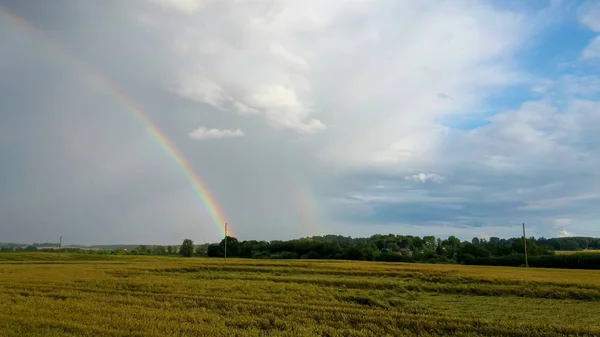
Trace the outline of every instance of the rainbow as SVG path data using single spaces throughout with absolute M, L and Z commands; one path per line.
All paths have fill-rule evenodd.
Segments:
M 125 107 L 147 130 L 154 139 L 181 169 L 193 187 L 194 191 L 200 198 L 215 224 L 219 227 L 221 234 L 225 235 L 225 226 L 226 220 L 223 212 L 216 201 L 200 178 L 194 171 L 190 164 L 176 147 L 169 139 L 165 133 L 161 131 L 134 101 L 130 98 L 115 84 L 111 82 L 90 66 L 80 60 L 45 33 L 23 18 L 16 15 L 0 7 L 0 18 L 4 18 L 10 23 L 37 37 L 43 42 L 52 50 L 65 59 L 76 63 L 83 71 L 86 75 L 87 79 L 103 88 L 108 92 L 115 97 L 117 101 Z M 229 226 L 227 235 L 232 235 Z
M 290 175 L 283 181 L 287 188 L 287 191 L 290 195 L 292 199 L 292 204 L 294 208 L 299 214 L 303 223 L 303 227 L 307 229 L 306 235 L 314 236 L 318 236 L 322 235 L 318 223 L 318 217 L 313 195 L 307 187 L 307 184 L 301 183 L 299 177 Z

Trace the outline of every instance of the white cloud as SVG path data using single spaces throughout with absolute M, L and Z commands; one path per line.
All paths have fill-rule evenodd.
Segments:
M 225 103 L 231 99 L 226 97 L 222 88 L 218 84 L 203 76 L 186 75 L 183 79 L 179 87 L 176 91 L 181 95 L 202 102 L 212 105 L 219 108 L 223 108 Z
M 576 96 L 585 96 L 592 95 L 596 94 L 600 92 L 600 77 L 593 75 L 584 75 L 580 76 L 570 75 L 566 75 L 561 78 L 559 83 L 562 87 L 562 89 L 566 94 Z
M 288 0 L 259 2 L 213 2 L 197 13 L 173 18 L 156 13 L 157 26 L 168 38 L 179 57 L 174 64 L 178 75 L 173 86 L 181 96 L 217 107 L 221 110 L 263 117 L 272 128 L 310 134 L 327 131 L 318 152 L 319 158 L 346 166 L 350 164 L 393 163 L 420 160 L 436 148 L 446 135 L 446 129 L 435 125 L 441 116 L 472 111 L 496 88 L 522 81 L 523 77 L 512 61 L 513 53 L 532 31 L 530 18 L 518 13 L 500 10 L 481 3 L 436 1 L 424 5 L 408 2 L 381 3 L 376 1 L 303 1 Z M 439 92 L 453 99 L 440 99 Z
M 571 225 L 572 221 L 572 219 L 566 218 L 559 218 L 554 220 L 555 224 L 554 223 L 554 228 L 560 237 L 566 237 L 573 236 L 573 234 L 566 229 Z
M 581 22 L 587 26 L 590 29 L 597 32 L 600 32 L 600 2 L 590 2 L 581 8 L 582 15 L 581 16 Z
M 279 85 L 273 85 L 259 88 L 258 87 L 252 96 L 248 97 L 247 102 L 257 110 L 263 111 L 270 125 L 277 128 L 286 128 L 305 133 L 310 133 L 324 130 L 325 126 L 321 121 L 314 119 L 303 121 L 303 117 L 307 115 L 302 104 L 292 89 Z
M 200 127 L 189 133 L 189 137 L 196 140 L 204 140 L 215 139 L 232 138 L 243 137 L 244 133 L 241 129 L 231 130 L 223 129 L 223 130 L 212 128 Z
M 600 32 L 600 2 L 590 2 L 581 7 L 582 14 L 580 20 L 585 25 L 591 30 L 596 32 Z M 596 36 L 585 48 L 582 53 L 581 56 L 582 59 L 587 60 L 600 58 L 600 36 Z
M 560 237 L 569 237 L 573 236 L 573 234 L 564 229 L 560 231 L 559 234 Z
M 206 8 L 198 15 L 170 20 L 161 18 L 174 43 L 177 54 L 175 86 L 181 96 L 217 107 L 221 112 L 260 117 L 272 128 L 308 134 L 322 132 L 300 143 L 306 153 L 316 154 L 317 163 L 303 163 L 302 167 L 314 167 L 315 175 L 325 182 L 356 170 L 391 172 L 401 179 L 421 183 L 433 183 L 425 193 L 418 195 L 384 183 L 385 189 L 371 188 L 377 192 L 352 191 L 345 195 L 360 196 L 359 204 L 400 203 L 405 205 L 417 200 L 425 204 L 444 205 L 444 210 L 470 210 L 471 214 L 462 219 L 450 217 L 446 221 L 468 224 L 475 220 L 482 222 L 505 217 L 508 209 L 473 211 L 501 201 L 509 209 L 533 212 L 559 202 L 550 200 L 558 191 L 549 189 L 546 196 L 526 186 L 498 183 L 499 179 L 539 174 L 538 169 L 553 165 L 555 156 L 564 156 L 566 162 L 579 160 L 569 145 L 578 140 L 576 132 L 592 122 L 582 108 L 571 105 L 568 111 L 558 111 L 545 101 L 527 103 L 520 109 L 503 113 L 491 119 L 489 126 L 470 132 L 460 132 L 441 125 L 440 121 L 471 113 L 480 114 L 483 108 L 497 112 L 494 107 L 485 106 L 487 97 L 515 84 L 530 84 L 532 78 L 513 61 L 547 18 L 548 13 L 528 15 L 502 10 L 484 3 L 442 1 L 416 5 L 412 2 L 365 2 L 281 1 L 264 4 L 239 3 L 233 7 L 225 1 Z M 573 95 L 591 94 L 595 78 L 566 77 L 560 81 L 548 81 L 533 90 L 545 96 L 559 87 Z M 540 166 L 531 158 L 540 158 Z
M 553 80 L 546 79 L 538 81 L 530 90 L 534 93 L 539 94 L 546 98 L 554 97 L 558 96 L 567 98 L 588 97 L 596 94 L 600 92 L 600 77 L 593 74 L 580 75 L 572 74 L 567 74 Z
M 429 182 L 435 182 L 439 183 L 443 181 L 444 177 L 441 176 L 436 174 L 430 174 L 420 173 L 413 175 L 409 176 L 405 176 L 404 179 L 407 180 L 411 181 L 424 183 Z
M 588 59 L 586 60 L 600 58 L 600 36 L 597 36 L 586 46 L 582 53 L 582 59 Z

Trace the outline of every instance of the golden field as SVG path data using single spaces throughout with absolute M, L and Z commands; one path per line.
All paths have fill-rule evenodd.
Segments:
M 600 250 L 594 249 L 585 249 L 587 250 L 575 251 L 555 251 L 555 254 L 558 255 L 569 255 L 581 253 L 600 253 Z
M 398 336 L 600 336 L 600 271 L 386 263 L 346 261 L 268 260 L 113 256 L 37 253 L 4 253 L 0 258 L 0 336 Z

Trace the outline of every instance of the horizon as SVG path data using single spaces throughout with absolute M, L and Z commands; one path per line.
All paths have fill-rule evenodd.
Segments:
M 542 237 L 581 236 L 600 237 L 600 114 L 600 1 L 426 1 L 284 1 L 249 2 L 186 0 L 59 2 L 0 0 L 0 115 L 0 239 L 11 241 L 42 241 L 62 235 L 69 241 L 91 246 L 102 242 L 178 242 L 186 236 L 197 242 L 220 240 L 226 223 L 232 236 L 249 240 L 287 240 L 326 232 L 362 238 L 372 233 L 408 233 L 420 237 L 435 232 L 437 237 L 511 237 L 521 234 L 521 223 L 527 224 L 527 236 Z
M 110 247 L 117 246 L 162 246 L 166 247 L 171 246 L 176 247 L 181 246 L 181 242 L 174 244 L 148 243 L 126 243 L 96 244 L 87 245 L 75 243 L 67 244 L 63 243 L 63 248 L 76 247 L 90 248 L 91 247 L 101 247 L 106 246 Z M 354 239 L 367 239 L 377 235 L 387 236 L 391 234 L 398 236 L 415 236 L 413 235 L 387 233 L 387 234 L 377 233 L 369 236 L 361 237 L 347 236 L 335 234 L 330 234 L 308 237 L 299 237 L 290 239 L 278 240 L 280 239 L 266 240 L 255 240 L 258 241 L 264 241 L 268 242 L 275 241 L 288 241 L 299 240 L 308 238 L 311 239 L 315 237 L 338 236 Z M 53 245 L 58 245 L 58 242 L 33 242 L 29 243 L 15 242 L 6 242 L 0 241 L 0 248 L 2 244 L 10 244 L 24 246 L 45 244 L 44 247 L 48 244 Z M 600 239 L 600 237 L 576 236 L 564 236 L 560 237 L 534 237 L 532 238 L 538 239 L 543 238 L 548 240 L 553 239 L 587 238 L 596 239 Z M 221 241 L 207 242 L 199 242 L 192 240 L 194 242 L 194 246 L 201 246 L 206 245 L 217 244 Z M 491 238 L 474 237 L 467 239 L 456 237 L 462 242 L 470 242 L 474 238 L 489 240 Z M 523 238 L 522 236 L 515 236 L 511 237 L 497 237 L 502 240 L 517 239 Z M 252 240 L 244 240 L 236 237 L 228 236 L 236 239 L 241 242 L 244 241 L 254 241 Z M 435 238 L 445 239 L 449 237 L 434 236 Z M 528 236 L 529 240 L 532 236 Z M 183 242 L 185 238 L 180 240 Z M 418 236 L 422 238 L 424 236 Z

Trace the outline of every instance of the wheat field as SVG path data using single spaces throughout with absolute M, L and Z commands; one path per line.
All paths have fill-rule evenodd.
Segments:
M 430 265 L 344 261 L 276 261 L 262 260 L 111 256 L 40 253 L 19 254 L 7 253 L 0 256 L 0 336 L 441 336 L 600 336 L 600 271 L 560 270 L 447 265 Z
M 587 250 L 575 251 L 555 251 L 555 254 L 558 255 L 568 255 L 584 253 L 600 253 L 600 250 L 596 249 L 585 249 Z

